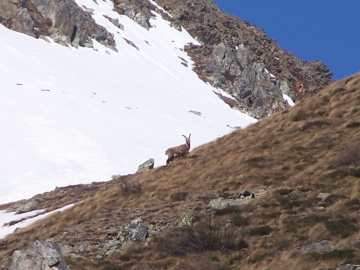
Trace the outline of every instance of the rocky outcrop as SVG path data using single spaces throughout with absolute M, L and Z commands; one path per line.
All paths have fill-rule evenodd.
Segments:
M 194 46 L 190 45 L 185 48 L 196 64 L 195 70 L 201 79 L 213 85 L 226 91 L 238 100 L 238 104 L 235 106 L 257 118 L 261 118 L 269 114 L 282 110 L 288 106 L 287 102 L 282 98 L 282 93 L 286 94 L 291 97 L 294 102 L 315 94 L 329 84 L 332 79 L 332 74 L 322 62 L 318 61 L 308 62 L 300 60 L 295 55 L 281 49 L 274 40 L 267 36 L 264 31 L 255 27 L 247 22 L 228 15 L 221 11 L 212 0 L 189 1 L 185 0 L 159 0 L 156 2 L 173 16 L 173 20 L 180 24 L 195 38 L 200 42 L 202 46 Z
M 46 240 L 43 245 L 40 241 L 36 241 L 33 246 L 24 251 L 15 250 L 12 256 L 12 261 L 9 270 L 42 270 L 44 269 L 69 270 L 66 264 L 60 257 L 59 253 L 54 247 L 52 241 Z
M 140 165 L 139 164 L 138 169 L 136 173 L 140 173 L 146 171 L 147 171 L 154 168 L 154 160 L 155 159 L 151 158 L 149 159 Z
M 145 0 L 114 0 L 114 9 L 119 13 L 127 16 L 131 19 L 138 23 L 140 25 L 148 30 L 151 26 L 150 23 L 150 19 L 152 15 L 151 10 L 151 6 L 152 6 L 149 1 Z
M 38 38 L 46 36 L 50 37 L 56 42 L 65 45 L 70 44 L 75 47 L 81 46 L 84 47 L 92 47 L 92 38 L 106 46 L 115 49 L 116 45 L 112 34 L 108 32 L 103 26 L 96 24 L 90 13 L 84 10 L 80 7 L 72 0 L 55 1 L 51 0 L 6 0 L 0 2 L 0 17 L 2 17 L 1 23 L 11 29 Z

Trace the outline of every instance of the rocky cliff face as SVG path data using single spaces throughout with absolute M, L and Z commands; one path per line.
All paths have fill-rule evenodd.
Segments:
M 95 23 L 91 16 L 91 10 L 84 10 L 76 4 L 74 0 L 4 0 L 0 2 L 0 22 L 7 27 L 13 30 L 38 38 L 49 36 L 56 42 L 65 45 L 70 44 L 75 47 L 81 46 L 84 47 L 92 47 L 92 43 L 91 39 L 94 39 L 106 46 L 115 49 L 116 45 L 112 34 L 107 32 L 105 28 Z
M 185 49 L 196 63 L 195 71 L 201 79 L 229 93 L 235 100 L 219 96 L 230 105 L 258 119 L 287 108 L 289 104 L 285 101 L 282 94 L 287 94 L 294 102 L 313 95 L 329 84 L 332 79 L 332 74 L 322 62 L 318 61 L 308 62 L 300 60 L 296 56 L 281 49 L 274 40 L 267 36 L 264 31 L 244 21 L 228 15 L 221 11 L 212 0 L 157 0 L 157 4 L 164 8 L 171 16 L 147 0 L 113 0 L 115 10 L 119 13 L 129 17 L 139 24 L 147 29 L 151 28 L 150 21 L 153 10 L 159 12 L 175 28 L 181 32 L 181 25 L 202 44 L 200 46 L 191 44 L 187 45 Z M 111 33 L 107 32 L 105 28 L 95 23 L 91 16 L 91 11 L 79 7 L 74 0 L 5 0 L 0 2 L 0 23 L 11 29 L 36 37 L 50 36 L 56 42 L 66 45 L 92 47 L 91 39 L 95 39 L 106 46 L 116 50 L 116 45 Z
M 196 62 L 196 71 L 200 78 L 224 90 L 236 98 L 237 102 L 233 105 L 255 117 L 260 118 L 281 110 L 289 105 L 282 99 L 282 92 L 288 95 L 295 101 L 311 96 L 327 86 L 332 81 L 332 74 L 321 61 L 306 62 L 301 60 L 294 55 L 281 49 L 274 40 L 267 36 L 264 31 L 244 21 L 228 15 L 221 11 L 212 0 L 200 0 L 196 1 L 180 0 L 158 0 L 157 2 L 173 15 L 174 21 L 181 25 L 203 45 L 199 46 L 187 46 L 186 50 Z

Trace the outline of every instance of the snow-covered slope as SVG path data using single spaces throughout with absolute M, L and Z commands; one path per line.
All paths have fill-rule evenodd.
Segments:
M 114 12 L 110 1 L 76 0 L 79 5 L 94 9 L 93 18 L 115 36 L 118 53 L 94 42 L 96 50 L 81 48 L 77 49 L 39 40 L 11 31 L 0 25 L 0 148 L 0 203 L 28 198 L 36 194 L 51 190 L 58 186 L 109 180 L 113 174 L 135 173 L 138 165 L 151 157 L 155 159 L 155 166 L 164 165 L 166 158 L 164 153 L 167 148 L 184 142 L 182 135 L 192 133 L 192 148 L 213 140 L 232 131 L 229 126 L 246 126 L 256 120 L 236 111 L 232 110 L 213 93 L 216 89 L 200 80 L 192 70 L 192 62 L 182 48 L 187 42 L 198 43 L 184 30 L 180 32 L 174 29 L 159 15 L 151 20 L 152 28 L 148 31 L 131 20 Z M 104 13 L 112 18 L 118 18 L 125 30 L 120 30 L 105 18 Z M 132 41 L 137 48 L 128 44 L 125 39 Z M 200 116 L 189 111 L 201 112 Z M 186 60 L 188 67 L 180 63 Z

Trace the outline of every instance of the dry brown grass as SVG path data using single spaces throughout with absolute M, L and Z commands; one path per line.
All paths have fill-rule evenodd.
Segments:
M 346 262 L 359 262 L 359 249 L 352 246 L 351 241 L 358 236 L 359 219 L 357 215 L 360 203 L 360 161 L 359 157 L 360 141 L 360 74 L 334 83 L 312 98 L 302 101 L 294 107 L 269 117 L 243 130 L 239 130 L 193 150 L 187 158 L 174 161 L 169 167 L 156 168 L 143 174 L 125 176 L 118 180 L 59 189 L 44 195 L 45 200 L 42 206 L 51 209 L 73 202 L 79 202 L 74 208 L 47 218 L 0 241 L 0 265 L 9 265 L 12 250 L 25 248 L 37 239 L 42 240 L 49 238 L 64 244 L 74 245 L 80 242 L 87 242 L 91 247 L 91 252 L 84 254 L 84 261 L 66 259 L 72 269 L 238 269 L 242 267 L 249 269 L 312 269 L 321 264 L 330 267 Z M 164 228 L 164 232 L 173 230 L 185 214 L 200 218 L 213 214 L 214 221 L 236 227 L 246 232 L 245 240 L 249 245 L 249 249 L 224 253 L 204 252 L 195 256 L 189 254 L 184 257 L 172 257 L 156 250 L 152 241 L 146 248 L 140 242 L 132 249 L 125 250 L 122 256 L 105 257 L 97 266 L 90 262 L 102 248 L 101 244 L 107 239 L 106 231 L 112 227 L 126 224 L 136 217 L 141 217 L 147 225 L 151 224 Z M 244 189 L 253 189 L 271 186 L 274 190 L 258 197 L 248 204 L 241 206 L 235 211 L 219 215 L 206 207 L 210 200 L 222 195 L 231 198 Z M 294 247 L 319 241 L 328 239 L 345 251 L 331 258 L 325 256 L 306 258 L 302 255 L 291 253 Z M 122 181 L 126 181 L 130 186 L 139 185 L 142 192 L 124 192 Z M 333 195 L 325 202 L 315 197 L 321 192 L 328 192 Z M 214 262 L 219 268 L 210 268 Z M 315 210 L 321 205 L 324 210 Z

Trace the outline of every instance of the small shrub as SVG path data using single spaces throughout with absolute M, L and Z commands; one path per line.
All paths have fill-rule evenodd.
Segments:
M 265 213 L 261 213 L 261 217 L 265 219 L 276 219 L 280 217 L 281 213 L 282 212 L 263 212 Z
M 339 235 L 343 238 L 345 238 L 353 234 L 359 230 L 359 228 L 353 223 L 357 223 L 356 219 L 341 219 L 343 220 L 329 221 L 325 222 L 326 229 L 333 235 Z
M 220 209 L 216 209 L 214 214 L 219 216 L 224 215 L 238 213 L 240 212 L 240 208 L 239 206 L 235 206 L 234 205 L 224 208 Z
M 352 168 L 350 171 L 350 175 L 354 176 L 355 177 L 360 178 L 360 167 L 356 167 L 358 168 Z
M 356 146 L 352 147 L 350 147 L 341 155 L 334 161 L 334 165 L 337 166 L 344 166 L 355 165 L 359 163 L 360 161 L 360 151 L 358 147 Z
M 237 227 L 239 227 L 249 225 L 250 218 L 248 216 L 244 217 L 240 215 L 235 215 L 232 219 L 232 224 Z
M 296 111 L 290 119 L 291 121 L 296 122 L 303 120 L 305 120 L 307 117 L 306 112 L 302 110 L 297 110 L 299 111 Z
M 295 190 L 291 188 L 291 189 L 284 188 L 282 189 L 276 190 L 275 192 L 280 195 L 287 195 Z
M 335 95 L 336 94 L 340 92 L 346 91 L 345 90 L 345 89 L 341 87 L 339 88 L 337 88 L 332 91 L 331 94 Z
M 223 227 L 218 224 L 212 224 L 210 219 L 207 220 L 199 222 L 191 225 L 176 229 L 168 233 L 160 239 L 157 244 L 157 249 L 161 252 L 165 252 L 170 255 L 177 256 L 183 256 L 189 253 L 195 253 L 211 251 L 220 251 L 224 252 L 234 250 L 240 250 L 249 246 L 244 240 L 244 234 L 234 227 Z
M 122 194 L 126 196 L 130 194 L 142 193 L 141 192 L 142 188 L 140 183 L 135 181 L 136 182 L 132 182 L 129 180 L 125 179 L 121 182 L 120 186 L 122 191 Z
M 255 263 L 259 262 L 263 260 L 267 257 L 273 257 L 275 253 L 275 251 L 267 251 L 263 252 L 257 252 L 249 258 L 249 262 L 251 263 Z
M 257 227 L 251 229 L 248 231 L 250 236 L 259 235 L 261 236 L 268 235 L 272 232 L 272 228 L 268 225 L 263 226 Z
M 187 192 L 177 192 L 173 194 L 170 197 L 171 201 L 175 202 L 178 201 L 184 201 L 186 198 L 188 194 Z

